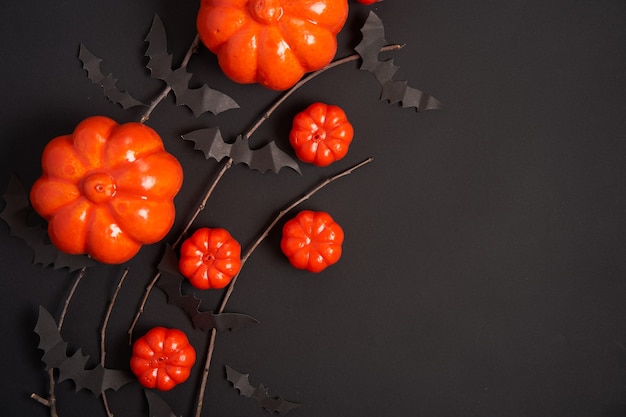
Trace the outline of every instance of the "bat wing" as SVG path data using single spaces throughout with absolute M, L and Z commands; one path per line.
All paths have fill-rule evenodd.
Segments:
M 203 330 L 215 329 L 219 331 L 228 330 L 237 330 L 243 327 L 258 323 L 258 321 L 252 317 L 244 314 L 236 313 L 228 313 L 214 314 L 209 311 L 199 311 L 200 300 L 192 294 L 184 295 L 181 292 L 181 285 L 184 279 L 178 270 L 178 261 L 176 255 L 170 246 L 166 245 L 164 256 L 163 256 L 158 266 L 159 271 L 161 275 L 156 285 L 165 292 L 169 303 L 178 307 L 184 311 L 190 318 L 195 328 Z
M 238 136 L 234 143 L 230 144 L 225 142 L 218 127 L 206 128 L 196 130 L 183 135 L 183 139 L 194 142 L 194 149 L 202 151 L 207 159 L 214 159 L 218 161 L 228 157 L 232 159 L 234 164 L 245 164 L 251 169 L 259 171 L 263 173 L 270 170 L 277 174 L 283 168 L 289 168 L 299 173 L 301 173 L 298 163 L 288 154 L 280 149 L 274 141 L 271 142 L 258 149 L 250 149 L 248 141 L 243 139 L 242 135 Z
M 443 108 L 443 104 L 431 95 L 409 86 L 407 81 L 394 80 L 393 77 L 399 68 L 392 59 L 384 60 L 379 60 L 380 49 L 387 44 L 382 20 L 374 12 L 370 13 L 361 29 L 363 40 L 354 48 L 360 56 L 362 61 L 360 68 L 373 74 L 382 87 L 380 99 L 386 100 L 392 104 L 399 103 L 405 108 L 410 107 L 415 108 L 418 112 L 426 110 L 434 110 Z
M 144 390 L 145 395 L 148 402 L 149 409 L 149 413 L 150 417 L 177 417 L 172 411 L 165 401 L 158 395 L 154 392 L 150 390 Z
M 234 388 L 238 390 L 242 396 L 254 399 L 258 402 L 261 407 L 271 412 L 276 412 L 280 414 L 284 414 L 300 406 L 301 404 L 288 401 L 278 397 L 271 397 L 268 392 L 268 390 L 264 385 L 254 386 L 249 382 L 249 374 L 244 374 L 235 370 L 227 365 L 226 368 L 227 380 L 232 383 Z
M 119 104 L 125 109 L 137 106 L 145 106 L 145 104 L 135 98 L 128 92 L 118 89 L 117 84 L 117 79 L 113 78 L 112 74 L 104 75 L 101 69 L 102 60 L 94 55 L 81 43 L 79 49 L 79 60 L 83 63 L 83 67 L 87 72 L 87 76 L 93 83 L 98 84 L 103 88 L 104 94 L 111 102 Z
M 33 263 L 40 264 L 45 267 L 51 265 L 56 269 L 66 267 L 71 271 L 75 271 L 84 267 L 89 267 L 97 264 L 94 260 L 84 255 L 74 255 L 66 254 L 60 251 L 48 241 L 48 236 L 46 230 L 39 225 L 31 226 L 27 225 L 26 219 L 32 211 L 27 193 L 23 185 L 15 176 L 11 176 L 8 186 L 3 196 L 6 204 L 4 208 L 0 213 L 0 218 L 4 220 L 9 226 L 11 235 L 21 239 L 27 243 L 34 252 Z
M 194 142 L 194 149 L 202 151 L 206 159 L 210 159 L 212 158 L 219 161 L 230 156 L 232 145 L 225 142 L 222 137 L 221 132 L 217 127 L 199 129 L 182 135 L 182 139 Z
M 298 163 L 289 155 L 276 146 L 275 140 L 270 142 L 260 148 L 252 150 L 249 146 L 248 141 L 239 136 L 233 146 L 231 156 L 235 163 L 243 163 L 247 165 L 252 169 L 257 170 L 263 173 L 270 170 L 275 173 L 279 173 L 281 169 L 287 167 L 301 174 Z
M 92 369 L 85 369 L 89 356 L 83 355 L 80 349 L 70 356 L 67 355 L 67 344 L 62 338 L 55 320 L 45 308 L 40 306 L 38 320 L 34 330 L 40 339 L 38 348 L 44 351 L 42 359 L 47 369 L 59 368 L 59 382 L 66 380 L 72 380 L 75 384 L 76 391 L 86 389 L 98 395 L 108 389 L 117 390 L 128 383 L 135 380 L 130 373 L 123 371 L 110 369 L 97 365 Z
M 197 117 L 204 113 L 209 112 L 216 115 L 230 109 L 239 108 L 238 104 L 229 96 L 204 84 L 197 88 L 190 88 L 189 85 L 192 75 L 185 66 L 172 71 L 172 57 L 167 51 L 167 36 L 164 25 L 159 17 L 155 16 L 146 39 L 149 45 L 146 54 L 149 58 L 147 66 L 150 70 L 152 77 L 165 81 L 175 94 L 177 105 L 186 105 Z

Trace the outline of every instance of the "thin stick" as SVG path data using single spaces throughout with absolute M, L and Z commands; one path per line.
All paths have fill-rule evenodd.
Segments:
M 268 235 L 275 226 L 286 214 L 326 186 L 339 179 L 350 174 L 365 165 L 373 161 L 373 158 L 370 157 L 356 165 L 333 176 L 328 178 L 320 183 L 280 212 L 277 216 L 268 226 L 243 256 L 241 262 L 242 267 L 253 252 Z M 219 313 L 223 312 L 229 299 L 232 294 L 236 282 L 240 274 L 237 274 L 231 281 L 218 312 Z
M 187 234 L 188 231 L 198 216 L 205 208 L 208 200 L 214 191 L 217 185 L 227 170 L 231 168 L 233 164 L 233 159 L 229 157 L 224 164 L 209 187 L 202 200 L 198 207 L 187 223 L 185 227 L 177 239 L 172 245 L 172 248 L 175 249 L 182 240 Z
M 105 346 L 106 331 L 114 305 L 127 275 L 128 275 L 129 268 L 125 268 L 112 297 L 106 312 L 103 322 L 101 333 L 100 365 L 103 369 L 105 366 L 106 351 Z M 108 416 L 113 417 L 108 401 L 106 391 L 103 391 L 101 394 L 104 407 Z
M 172 89 L 168 84 L 164 89 L 151 103 L 147 109 L 143 114 L 140 119 L 140 123 L 145 123 L 149 118 L 151 114 L 160 102 L 165 99 L 172 90 Z M 199 44 L 199 37 L 197 33 L 185 56 L 181 64 L 180 68 L 185 68 L 187 65 L 192 55 L 197 52 Z
M 275 110 L 290 96 L 298 89 L 309 81 L 326 71 L 346 63 L 352 62 L 357 60 L 361 57 L 359 54 L 354 54 L 334 61 L 319 70 L 313 72 L 303 78 L 280 97 L 243 136 L 244 139 L 248 139 L 260 127 L 264 121 L 268 119 Z M 393 44 L 381 48 L 379 52 L 387 52 L 397 50 L 403 48 L 403 45 Z
M 58 413 L 56 409 L 55 381 L 54 374 L 54 367 L 48 370 L 49 389 L 48 398 L 46 399 L 35 393 L 30 394 L 30 398 L 48 407 L 49 407 L 51 417 L 58 417 Z M 57 326 L 58 331 L 61 332 L 63 325 L 69 306 L 78 286 L 86 272 L 86 267 L 83 267 L 78 273 L 65 300 L 64 305 Z
M 209 370 L 215 345 L 215 343 L 217 332 L 214 327 L 211 331 L 209 343 L 205 360 L 205 364 L 202 375 L 201 384 L 200 384 L 196 410 L 195 417 L 200 417 L 202 411 L 205 393 L 206 393 L 206 388 L 208 381 Z
M 146 304 L 152 289 L 158 280 L 160 276 L 160 272 L 157 272 L 146 288 L 139 307 L 134 319 L 128 331 L 129 339 L 129 345 L 132 345 L 133 333 L 135 328 L 138 321 L 140 317 L 143 313 Z
M 56 406 L 55 383 L 54 372 L 54 368 L 48 369 L 49 385 L 49 390 L 48 403 L 51 417 L 58 417 L 58 414 Z
M 45 406 L 50 407 L 50 402 L 48 399 L 44 398 L 39 395 L 35 393 L 30 394 L 30 398 L 36 401 Z
M 108 417 L 114 417 L 110 407 L 109 405 L 108 398 L 105 391 L 104 390 L 101 394 L 102 401 L 106 412 Z
M 198 216 L 205 208 L 208 200 L 212 194 L 220 180 L 227 170 L 232 167 L 233 162 L 232 158 L 228 158 L 210 185 L 196 210 L 185 226 L 183 230 L 172 246 L 173 250 L 177 247 L 185 236 Z M 153 288 L 160 277 L 160 272 L 157 272 L 146 288 L 144 295 L 140 303 L 139 308 L 131 325 L 128 331 L 129 337 L 129 344 L 132 344 L 133 333 L 137 323 L 144 310 L 148 298 Z
M 371 157 L 356 165 L 333 176 L 328 178 L 314 187 L 309 191 L 282 210 L 278 214 L 275 218 L 266 228 L 248 250 L 246 251 L 241 260 L 241 267 L 239 272 L 231 281 L 225 295 L 219 308 L 218 313 L 223 313 L 225 309 L 230 297 L 234 291 L 234 287 L 244 265 L 247 260 L 255 250 L 269 234 L 276 225 L 283 217 L 297 206 L 308 199 L 323 188 L 333 182 L 343 177 L 348 175 L 365 165 L 373 161 Z M 201 381 L 195 417 L 201 417 L 204 396 L 208 379 L 209 370 L 215 345 L 217 330 L 213 327 L 211 334 Z
M 101 349 L 100 364 L 103 368 L 105 365 L 106 351 L 105 346 L 105 342 L 106 332 L 108 324 L 113 308 L 122 286 L 129 271 L 128 266 L 124 271 L 118 283 L 110 302 L 104 318 L 100 334 L 101 338 L 101 342 L 100 347 Z
M 69 306 L 70 302 L 74 295 L 78 285 L 84 276 L 86 272 L 86 267 L 83 267 L 79 272 L 73 284 L 67 297 L 66 298 L 62 312 L 61 312 L 57 328 L 60 332 L 63 326 L 64 322 Z

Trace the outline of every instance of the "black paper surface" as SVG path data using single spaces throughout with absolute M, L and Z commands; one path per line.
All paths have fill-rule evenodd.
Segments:
M 519 0 L 473 2 L 424 0 L 400 3 L 388 0 L 367 7 L 350 0 L 350 16 L 336 56 L 350 56 L 361 39 L 360 27 L 372 10 L 384 21 L 386 42 L 405 44 L 403 49 L 380 56 L 400 67 L 392 76 L 446 104 L 442 110 L 421 112 L 382 100 L 380 83 L 356 61 L 325 72 L 289 98 L 254 135 L 249 146 L 257 150 L 274 138 L 278 147 L 290 154 L 287 138 L 292 116 L 314 100 L 342 106 L 356 130 L 348 157 L 326 170 L 300 163 L 302 176 L 292 170 L 262 173 L 239 164 L 228 170 L 194 226 L 226 227 L 246 248 L 282 207 L 328 175 L 371 156 L 375 162 L 318 193 L 300 208 L 328 211 L 346 232 L 341 261 L 316 276 L 292 268 L 279 250 L 280 230 L 278 226 L 247 261 L 226 311 L 253 316 L 260 324 L 218 334 L 202 416 L 268 416 L 256 401 L 242 397 L 224 377 L 225 364 L 250 374 L 253 383 L 270 387 L 270 393 L 300 404 L 289 416 L 499 416 L 612 417 L 626 414 L 626 193 L 626 117 L 626 5 L 623 1 Z M 148 104 L 165 83 L 150 76 L 145 40 L 156 14 L 167 32 L 167 47 L 175 69 L 195 36 L 195 16 L 199 1 L 4 1 L 0 5 L 3 93 L 0 102 L 0 196 L 15 173 L 29 186 L 40 174 L 41 150 L 51 138 L 71 132 L 80 120 L 99 113 L 123 122 L 138 120 L 145 107 L 122 108 L 106 99 L 100 86 L 90 81 L 78 57 L 81 42 L 102 61 L 103 74 L 113 74 L 119 88 Z M 4 374 L 0 389 L 1 415 L 47 417 L 49 409 L 29 398 L 31 393 L 47 395 L 47 378 L 34 329 L 40 304 L 56 319 L 73 277 L 66 269 L 33 264 L 32 251 L 0 220 L 0 260 Z M 215 57 L 203 47 L 189 64 L 191 89 L 205 84 L 233 98 L 240 108 L 197 116 L 171 94 L 152 114 L 147 124 L 162 134 L 166 148 L 184 164 L 185 182 L 175 201 L 179 216 L 166 242 L 172 244 L 220 166 L 180 136 L 217 125 L 226 139 L 246 131 L 280 95 L 256 85 L 236 86 L 220 73 Z M 99 326 L 120 272 L 90 267 L 70 306 L 62 333 L 69 351 L 99 358 Z M 162 246 L 147 246 L 128 265 L 130 271 L 112 313 L 107 332 L 107 368 L 126 370 L 130 353 L 126 333 L 145 288 L 156 271 Z M 158 324 L 185 330 L 201 358 L 188 381 L 173 391 L 159 395 L 177 416 L 193 416 L 208 340 L 207 332 L 194 329 L 186 316 L 155 289 L 138 324 L 137 335 Z M 99 398 L 65 380 L 56 385 L 60 416 L 106 416 Z M 149 415 L 144 392 L 129 384 L 107 394 L 116 417 Z M 202 311 L 216 311 L 221 294 L 205 293 L 201 301 Z
M 117 390 L 134 380 L 130 373 L 126 371 L 105 368 L 99 364 L 92 368 L 86 366 L 89 357 L 82 354 L 81 349 L 71 354 L 67 351 L 67 343 L 63 339 L 57 327 L 57 323 L 45 308 L 40 307 L 37 323 L 34 329 L 40 340 L 38 346 L 43 352 L 42 360 L 45 365 L 45 369 L 55 369 L 59 371 L 58 382 L 69 380 L 73 381 L 76 391 L 83 389 L 89 390 L 97 396 L 108 390 Z

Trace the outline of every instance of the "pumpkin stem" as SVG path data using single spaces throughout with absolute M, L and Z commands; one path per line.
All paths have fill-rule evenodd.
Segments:
M 283 10 L 279 0 L 255 0 L 248 3 L 248 11 L 253 18 L 260 23 L 267 25 L 272 25 L 277 23 L 281 18 L 283 14 Z

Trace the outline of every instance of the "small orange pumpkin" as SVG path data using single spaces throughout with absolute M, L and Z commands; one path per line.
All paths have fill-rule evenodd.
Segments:
M 336 36 L 342 28 L 348 16 L 348 0 L 202 0 L 197 19 L 197 29 L 201 40 L 206 47 L 218 56 L 218 62 L 224 73 L 236 82 L 245 84 L 258 82 L 268 88 L 276 90 L 283 90 L 291 87 L 307 72 L 318 70 L 331 62 L 336 53 L 337 45 Z
M 187 380 L 196 361 L 196 353 L 185 333 L 177 329 L 170 329 L 159 326 L 150 330 L 143 336 L 136 340 L 133 346 L 130 362 L 131 371 L 135 374 L 139 382 L 146 388 L 155 388 L 162 391 L 168 391 Z
M 228 231 L 222 228 L 214 228 L 202 227 L 194 232 L 191 236 L 184 241 L 181 247 L 181 256 L 179 262 L 179 269 L 182 275 L 189 279 L 193 287 L 204 290 L 225 288 L 241 268 L 241 248 L 239 242 L 232 237 Z
M 337 106 L 319 102 L 315 102 L 296 115 L 293 120 L 289 140 L 298 158 L 304 162 L 313 164 L 321 167 L 326 166 L 346 156 L 354 135 L 354 129 L 343 110 Z
M 294 267 L 300 269 L 306 269 L 311 272 L 317 273 L 338 262 L 342 254 L 342 246 L 344 239 L 344 232 L 340 225 L 326 212 L 320 211 L 303 210 L 284 224 L 282 237 L 280 245 L 282 251 Z

